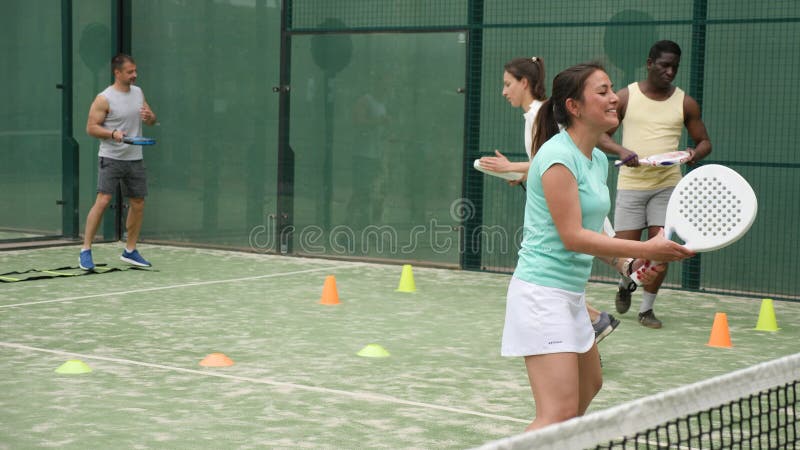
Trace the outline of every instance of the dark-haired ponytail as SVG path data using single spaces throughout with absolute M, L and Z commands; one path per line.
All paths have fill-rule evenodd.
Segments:
M 543 103 L 537 113 L 534 128 L 535 132 L 532 138 L 532 148 L 531 157 L 533 157 L 542 145 L 553 136 L 559 133 L 559 128 L 553 109 L 553 102 L 552 97 Z

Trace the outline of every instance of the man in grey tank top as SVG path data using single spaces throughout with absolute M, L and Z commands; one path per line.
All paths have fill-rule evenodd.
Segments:
M 137 75 L 135 62 L 131 56 L 119 53 L 111 61 L 114 83 L 96 96 L 90 108 L 86 130 L 89 135 L 100 139 L 97 195 L 96 200 L 87 216 L 84 240 L 79 259 L 80 267 L 85 270 L 93 270 L 95 266 L 92 257 L 91 246 L 104 212 L 112 199 L 116 186 L 121 183 L 123 195 L 129 198 L 129 209 L 126 222 L 127 234 L 126 247 L 121 256 L 121 260 L 134 265 L 145 267 L 152 265 L 135 249 L 143 220 L 144 200 L 147 194 L 147 180 L 141 146 L 123 143 L 124 136 L 141 136 L 142 124 L 155 125 L 156 116 L 148 105 L 140 88 L 134 85 Z

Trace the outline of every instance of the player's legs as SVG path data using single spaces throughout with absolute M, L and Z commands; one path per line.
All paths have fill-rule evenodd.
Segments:
M 618 190 L 616 199 L 614 221 L 616 234 L 615 238 L 640 241 L 642 233 L 648 226 L 647 206 L 654 191 L 628 190 Z M 620 280 L 615 300 L 616 309 L 620 313 L 625 313 L 629 310 L 631 303 L 631 295 L 637 286 L 628 278 L 623 276 Z
M 644 285 L 643 286 L 643 290 L 650 293 L 657 294 L 659 289 L 665 278 L 667 273 L 668 265 L 662 272 L 658 273 L 652 281 Z M 661 226 L 649 226 L 648 229 L 648 240 L 654 237 L 660 232 L 663 227 Z
M 90 249 L 104 212 L 112 200 L 114 192 L 119 184 L 120 180 L 124 173 L 116 160 L 103 157 L 98 157 L 98 164 L 97 195 L 94 204 L 90 210 L 86 220 L 83 247 L 84 250 Z
M 615 306 L 618 313 L 623 314 L 627 312 L 631 305 L 631 294 L 635 291 L 636 287 L 635 283 L 629 278 L 623 275 L 619 280 L 617 293 L 615 297 Z M 639 241 L 641 238 L 643 230 L 639 229 L 633 230 L 622 230 L 616 232 L 615 238 Z
M 587 352 L 582 354 L 578 354 L 579 374 L 579 405 L 578 416 L 584 415 L 594 397 L 595 397 L 602 387 L 602 373 L 600 355 L 596 344 Z
M 101 192 L 98 192 L 95 203 L 90 210 L 87 216 L 85 227 L 83 246 L 84 249 L 90 249 L 94 238 L 104 213 L 111 201 L 113 195 Z
M 654 237 L 665 224 L 667 206 L 674 187 L 668 187 L 652 191 L 646 205 L 646 218 L 648 226 L 648 238 Z M 654 305 L 658 291 L 666 276 L 667 272 L 667 267 L 665 270 L 657 275 L 653 280 L 643 286 L 642 302 L 640 306 L 638 317 L 640 324 L 652 328 L 662 328 L 662 322 L 655 316 Z
M 135 250 L 139 236 L 143 220 L 144 204 L 144 198 L 129 198 L 129 208 L 126 223 L 126 229 L 127 235 L 126 246 L 128 250 Z
M 126 220 L 127 246 L 127 250 L 132 251 L 136 249 L 136 244 L 138 241 L 143 220 L 145 198 L 148 194 L 146 169 L 142 161 L 123 161 L 125 169 L 125 176 L 122 181 L 122 195 L 128 198 L 129 208 Z
M 561 353 L 527 356 L 525 362 L 536 407 L 536 417 L 526 429 L 528 431 L 537 429 L 573 418 L 583 414 L 602 385 L 602 377 L 596 344 L 586 354 L 568 353 Z

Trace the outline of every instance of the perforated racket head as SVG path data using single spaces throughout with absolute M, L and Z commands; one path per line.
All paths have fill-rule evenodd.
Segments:
M 513 181 L 519 180 L 523 177 L 522 173 L 516 172 L 498 172 L 490 170 L 483 168 L 480 164 L 480 159 L 475 159 L 473 165 L 475 169 L 486 174 L 501 178 L 506 180 Z
M 142 137 L 129 137 L 127 136 L 123 138 L 123 142 L 133 145 L 155 145 L 156 140 L 152 138 Z
M 719 165 L 705 165 L 688 173 L 675 188 L 668 203 L 666 215 L 665 234 L 670 237 L 674 232 L 685 242 L 685 246 L 697 252 L 707 252 L 727 246 L 739 240 L 750 228 L 756 218 L 757 210 L 757 198 L 752 188 L 744 178 L 732 169 Z

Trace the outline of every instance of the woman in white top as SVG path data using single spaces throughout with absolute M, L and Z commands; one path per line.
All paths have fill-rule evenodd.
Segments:
M 545 67 L 542 58 L 534 56 L 530 58 L 516 58 L 504 64 L 503 85 L 502 94 L 513 107 L 523 109 L 525 122 L 524 135 L 525 149 L 529 160 L 531 155 L 532 140 L 534 123 L 538 110 L 547 98 L 544 85 L 545 77 Z M 511 162 L 499 151 L 495 149 L 495 156 L 481 158 L 481 165 L 487 169 L 499 172 L 519 172 L 523 174 L 522 180 L 510 182 L 518 185 L 526 179 L 530 161 L 516 162 Z

